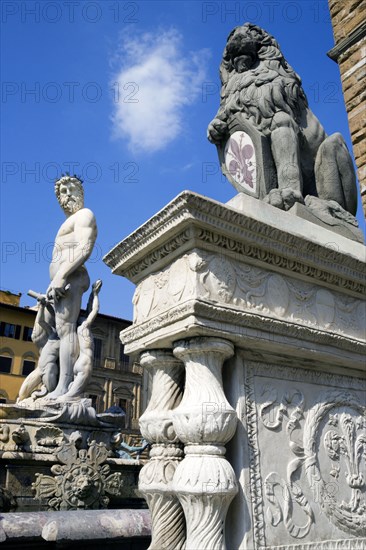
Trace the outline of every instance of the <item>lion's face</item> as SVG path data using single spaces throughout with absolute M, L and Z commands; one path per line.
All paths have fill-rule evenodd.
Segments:
M 236 118 L 238 113 L 254 123 L 265 135 L 270 133 L 273 116 L 278 112 L 284 112 L 298 122 L 301 118 L 303 109 L 307 107 L 307 102 L 305 94 L 301 86 L 301 81 L 294 71 L 284 58 L 278 43 L 269 33 L 257 26 L 249 23 L 235 28 L 228 37 L 220 68 L 220 75 L 223 88 L 221 108 L 224 110 L 226 119 L 232 121 Z
M 257 54 L 259 46 L 246 31 L 245 27 L 238 27 L 229 38 L 227 43 L 226 50 L 229 61 L 237 73 L 242 73 L 252 68 L 257 64 L 258 60 Z
M 88 475 L 83 474 L 85 475 L 79 475 L 76 479 L 74 485 L 73 494 L 79 498 L 80 499 L 85 499 L 89 494 L 91 490 L 94 485 L 93 479 Z

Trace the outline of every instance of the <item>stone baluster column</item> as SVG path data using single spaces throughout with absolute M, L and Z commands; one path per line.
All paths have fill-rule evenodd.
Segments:
M 181 403 L 173 412 L 174 427 L 177 435 L 185 445 L 185 457 L 176 470 L 173 482 L 173 486 L 185 513 L 187 532 L 186 550 L 222 550 L 226 548 L 224 531 L 226 514 L 230 503 L 238 490 L 235 474 L 230 464 L 225 458 L 225 445 L 234 435 L 237 422 L 236 412 L 229 404 L 223 392 L 221 371 L 224 360 L 233 355 L 233 345 L 228 341 L 222 339 L 205 337 L 198 337 L 176 342 L 173 350 L 175 355 L 185 363 L 186 371 L 185 391 Z
M 181 401 L 184 375 L 184 365 L 174 357 L 172 353 L 164 350 L 143 352 L 139 361 L 143 367 L 151 370 L 152 378 L 152 389 L 150 401 L 144 413 L 140 418 L 140 428 L 142 436 L 152 444 L 149 462 L 142 468 L 139 478 L 139 490 L 146 500 L 152 516 L 152 540 L 149 550 L 180 549 L 184 546 L 185 538 L 185 522 L 183 510 L 172 489 L 172 481 L 177 466 L 183 456 L 182 446 L 177 437 L 172 423 L 172 411 Z

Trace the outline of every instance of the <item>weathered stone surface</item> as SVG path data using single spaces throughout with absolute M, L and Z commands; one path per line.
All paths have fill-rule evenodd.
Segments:
M 109 452 L 105 444 L 94 441 L 88 444 L 88 449 L 77 449 L 75 440 L 62 443 L 56 451 L 56 458 L 62 463 L 51 467 L 52 476 L 36 473 L 36 481 L 31 485 L 35 494 L 35 498 L 40 500 L 45 499 L 49 509 L 61 510 L 76 509 L 95 509 L 106 508 L 109 503 L 109 495 L 120 495 L 123 487 L 123 481 L 121 472 L 110 473 L 110 466 L 106 463 Z
M 187 325 L 192 336 L 207 335 L 207 329 L 212 336 L 227 337 L 238 345 L 247 345 L 251 342 L 261 348 L 288 345 L 296 355 L 307 356 L 314 353 L 313 344 L 317 341 L 319 353 L 334 355 L 332 350 L 337 349 L 334 365 L 363 368 L 363 344 L 357 329 L 359 316 L 363 312 L 364 274 L 364 249 L 362 245 L 287 213 L 279 218 L 277 210 L 246 195 L 246 211 L 240 211 L 185 191 L 153 218 L 119 245 L 105 259 L 116 273 L 123 274 L 137 284 L 134 300 L 136 317 L 134 325 L 122 333 L 129 353 L 139 352 L 148 347 L 172 347 L 174 341 L 187 335 Z M 330 292 L 336 308 L 344 308 L 345 312 L 334 313 L 328 324 L 321 323 L 322 305 L 317 308 L 314 300 L 320 290 Z M 281 314 L 285 304 L 281 295 L 272 294 L 272 298 L 278 305 L 261 303 L 261 295 L 267 300 L 265 279 L 282 286 L 291 298 L 292 306 Z M 300 337 L 303 345 L 297 345 Z
M 0 443 L 0 485 L 8 490 L 17 501 L 17 510 L 47 509 L 48 504 L 51 497 L 50 491 L 55 481 L 48 483 L 46 493 L 38 494 L 39 500 L 35 499 L 35 495 L 31 485 L 36 482 L 37 473 L 49 479 L 52 467 L 62 468 L 63 461 L 58 456 L 62 448 L 69 447 L 81 449 L 84 454 L 90 451 L 90 444 L 93 440 L 98 446 L 106 449 L 108 456 L 106 462 L 113 475 L 117 474 L 122 476 L 122 484 L 118 493 L 112 495 L 113 502 L 124 505 L 131 499 L 138 501 L 135 492 L 137 487 L 136 478 L 142 465 L 140 460 L 119 458 L 118 451 L 118 441 L 121 435 L 117 426 L 109 425 L 97 421 L 95 425 L 88 426 L 76 423 L 58 422 L 51 423 L 46 419 L 23 419 L 23 423 L 16 419 L 2 419 L 0 425 L 8 428 L 8 438 Z M 100 488 L 104 492 L 104 484 Z
M 140 419 L 140 427 L 142 435 L 151 443 L 150 460 L 141 470 L 139 478 L 139 491 L 147 501 L 151 513 L 152 523 L 152 538 L 150 550 L 168 550 L 172 548 L 179 550 L 184 547 L 186 529 L 182 507 L 178 500 L 173 488 L 173 479 L 177 468 L 183 457 L 183 451 L 174 429 L 173 422 L 173 412 L 182 399 L 183 373 L 183 366 L 171 353 L 159 350 L 145 352 L 141 355 L 140 364 L 151 372 L 152 380 L 151 396 L 147 407 Z
M 148 510 L 141 510 L 127 509 L 125 510 L 96 510 L 64 512 L 49 512 L 17 513 L 3 514 L 0 520 L 0 541 L 16 544 L 24 544 L 24 540 L 34 543 L 39 541 L 65 542 L 89 540 L 116 540 L 131 537 L 149 537 L 151 528 L 150 523 L 150 515 Z
M 366 23 L 364 14 L 365 10 L 364 0 L 349 0 L 345 2 L 341 0 L 330 0 L 329 4 L 332 21 L 335 46 L 327 55 L 338 62 L 341 75 L 344 97 L 350 126 L 354 155 L 358 171 L 358 177 L 360 185 L 362 202 L 364 214 L 366 217 L 366 165 L 363 156 L 366 149 L 366 130 L 365 123 L 366 95 L 364 83 L 365 79 L 366 45 Z
M 187 538 L 185 546 L 186 550 L 194 550 L 198 548 L 225 548 L 225 523 L 227 511 L 231 502 L 238 490 L 238 486 L 233 468 L 225 458 L 225 445 L 234 435 L 237 422 L 236 413 L 226 399 L 222 386 L 221 370 L 224 361 L 233 354 L 233 345 L 228 341 L 222 339 L 198 337 L 177 341 L 174 347 L 174 354 L 184 362 L 186 377 L 185 389 L 181 403 L 173 412 L 173 424 L 178 437 L 184 444 L 185 457 L 175 471 L 173 482 L 174 491 L 183 507 L 187 528 Z

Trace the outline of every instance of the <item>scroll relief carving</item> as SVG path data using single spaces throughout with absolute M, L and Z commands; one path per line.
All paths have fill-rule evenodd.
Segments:
M 289 390 L 278 402 L 277 389 L 264 385 L 262 394 L 268 398 L 259 408 L 259 415 L 264 426 L 270 430 L 278 430 L 285 424 L 289 447 L 294 456 L 287 466 L 286 479 L 281 478 L 277 472 L 271 472 L 265 477 L 264 490 L 268 502 L 267 516 L 271 524 L 275 527 L 283 522 L 288 533 L 293 537 L 299 539 L 307 535 L 315 521 L 315 513 L 319 513 L 318 505 L 331 523 L 347 534 L 362 536 L 366 536 L 366 481 L 365 477 L 366 455 L 366 409 L 361 404 L 355 394 L 344 390 L 328 390 L 321 394 L 316 404 L 306 412 L 304 396 L 298 389 Z M 305 496 L 303 483 L 298 481 L 302 472 L 306 474 L 306 479 L 312 495 L 312 502 Z M 294 510 L 296 506 L 303 512 L 303 522 L 295 521 Z
M 244 311 L 251 312 L 337 333 L 359 339 L 363 339 L 362 320 L 365 316 L 365 304 L 360 300 L 304 282 L 225 258 L 194 251 L 181 257 L 165 270 L 149 276 L 137 286 L 134 297 L 134 323 L 138 324 L 178 304 L 191 299 L 197 299 L 217 303 Z

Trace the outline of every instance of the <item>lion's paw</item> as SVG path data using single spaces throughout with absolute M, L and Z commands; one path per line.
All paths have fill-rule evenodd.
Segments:
M 222 141 L 223 138 L 227 131 L 227 123 L 217 118 L 216 118 L 211 121 L 211 122 L 208 127 L 207 132 L 207 136 L 210 142 L 216 144 Z
M 344 209 L 340 204 L 333 200 L 329 200 L 321 199 L 318 197 L 308 195 L 305 200 L 305 204 L 314 214 L 322 217 L 326 222 L 329 217 L 337 219 L 352 225 L 358 228 L 359 226 L 357 219 L 349 212 Z
M 304 199 L 300 191 L 295 190 L 291 188 L 287 188 L 283 189 L 273 189 L 264 197 L 263 201 L 275 207 L 286 211 L 290 209 L 296 202 L 304 204 Z

